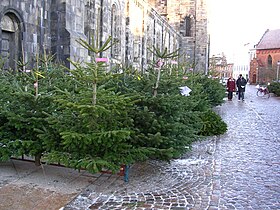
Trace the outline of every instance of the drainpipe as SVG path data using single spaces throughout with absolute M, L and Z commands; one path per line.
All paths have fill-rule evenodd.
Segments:
M 196 43 L 197 45 L 196 41 L 197 31 L 196 33 L 197 25 L 197 0 L 195 0 L 195 6 L 194 4 L 195 9 L 194 7 L 195 12 L 194 17 L 194 45 L 193 60 L 193 74 L 196 70 Z

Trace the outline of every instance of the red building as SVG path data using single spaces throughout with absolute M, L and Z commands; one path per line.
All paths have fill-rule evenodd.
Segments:
M 257 83 L 260 84 L 264 83 L 265 84 L 272 81 L 276 80 L 279 73 L 279 67 L 276 65 L 280 63 L 280 50 L 280 29 L 276 29 L 278 30 L 267 30 L 262 37 L 259 42 L 256 46 L 256 53 L 255 58 L 252 59 L 250 63 L 250 71 L 249 73 L 250 83 L 255 84 Z

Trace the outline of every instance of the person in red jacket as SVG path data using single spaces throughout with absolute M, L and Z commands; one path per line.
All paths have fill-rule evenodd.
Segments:
M 237 91 L 236 90 L 236 83 L 235 79 L 230 76 L 227 82 L 227 88 L 228 96 L 228 100 L 231 101 L 233 97 L 233 92 Z

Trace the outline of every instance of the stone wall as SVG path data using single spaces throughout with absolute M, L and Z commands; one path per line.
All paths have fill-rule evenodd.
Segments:
M 22 58 L 31 63 L 35 61 L 36 57 L 35 55 L 39 53 L 39 49 L 45 47 L 48 51 L 51 43 L 50 30 L 50 21 L 49 17 L 50 11 L 50 6 L 49 1 L 37 1 L 39 2 L 33 0 L 17 1 L 2 0 L 0 4 L 0 18 L 1 22 L 0 39 L 1 54 L 3 55 L 3 48 L 9 52 L 6 55 L 6 59 L 8 59 L 10 64 L 9 66 L 13 68 L 15 67 L 15 64 L 12 65 L 12 60 L 21 60 Z M 18 30 L 12 31 L 6 30 L 3 26 L 3 24 L 12 25 Z M 4 20 L 8 20 L 7 22 Z M 22 53 L 27 52 L 29 53 Z
M 83 48 L 76 40 L 83 39 L 87 40 L 91 43 L 98 41 L 99 47 L 110 36 L 119 42 L 109 50 L 97 56 L 109 58 L 111 67 L 117 64 L 120 65 L 132 66 L 144 72 L 149 62 L 153 62 L 156 58 L 146 48 L 154 46 L 160 49 L 167 47 L 170 52 L 174 51 L 180 47 L 183 53 L 186 53 L 185 60 L 180 62 L 190 62 L 194 54 L 196 58 L 196 66 L 205 66 L 205 51 L 207 40 L 207 23 L 206 16 L 203 15 L 205 7 L 196 11 L 200 18 L 196 17 L 196 32 L 193 31 L 190 37 L 185 37 L 182 33 L 182 16 L 192 14 L 193 0 L 185 0 L 183 15 L 176 15 L 178 11 L 178 5 L 176 0 L 160 1 L 155 1 L 148 5 L 147 1 L 141 0 L 30 0 L 1 0 L 0 5 L 0 48 L 2 57 L 8 60 L 5 64 L 6 67 L 16 68 L 11 60 L 23 60 L 28 63 L 28 68 L 32 68 L 36 62 L 36 56 L 46 54 L 53 54 L 57 60 L 72 69 L 72 67 L 67 59 L 85 61 L 89 61 L 94 58 L 92 54 Z M 9 25 L 14 25 L 13 29 L 9 29 Z M 157 11 L 158 6 L 162 9 Z
M 181 62 L 186 63 L 187 68 L 190 68 L 197 72 L 207 72 L 208 62 L 208 56 L 209 52 L 208 45 L 207 20 L 207 6 L 205 0 L 160 0 L 149 0 L 149 3 L 155 7 L 161 14 L 161 15 L 167 19 L 169 24 L 177 31 L 179 32 L 182 37 L 180 41 L 180 45 L 181 53 L 184 57 Z

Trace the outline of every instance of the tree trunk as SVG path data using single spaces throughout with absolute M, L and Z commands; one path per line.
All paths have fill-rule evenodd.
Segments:
M 36 156 L 35 154 L 35 164 L 36 166 L 40 166 L 41 164 L 41 154 L 37 154 Z
M 157 80 L 154 88 L 153 97 L 156 97 L 157 96 L 157 92 L 160 80 L 161 72 L 161 68 L 159 68 L 158 71 Z
M 97 84 L 95 81 L 93 84 L 93 93 L 92 104 L 95 105 L 96 105 L 97 95 Z

